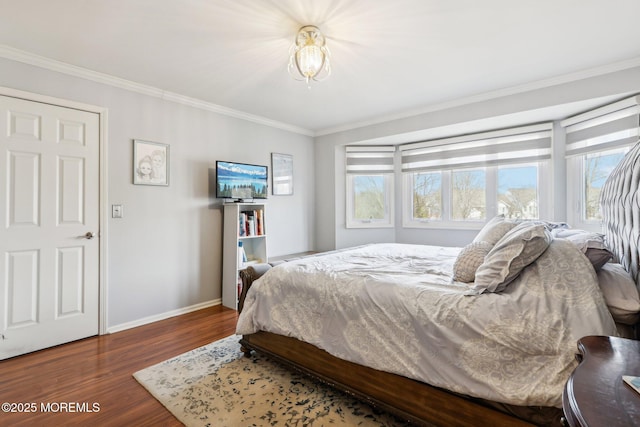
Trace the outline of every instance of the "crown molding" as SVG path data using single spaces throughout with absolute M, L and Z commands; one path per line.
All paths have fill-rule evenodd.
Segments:
M 315 131 L 236 110 L 195 98 L 182 95 L 99 72 L 76 66 L 21 50 L 5 45 L 0 45 L 0 58 L 4 58 L 107 85 L 212 112 L 266 126 L 312 137 L 328 135 L 402 119 L 447 109 L 490 100 L 599 76 L 640 66 L 640 57 L 546 79 L 435 104 L 421 108 L 383 116 L 373 119 Z
M 448 101 L 413 110 L 406 111 L 392 115 L 383 116 L 370 120 L 347 124 L 346 125 L 319 130 L 315 132 L 315 136 L 322 136 L 351 130 L 416 116 L 433 112 L 462 106 L 541 89 L 620 71 L 636 67 L 640 67 L 640 57 L 636 57 L 631 59 L 589 69 L 528 83 Z
M 278 129 L 313 137 L 316 133 L 311 130 L 236 110 L 198 99 L 163 90 L 152 86 L 142 84 L 110 75 L 80 67 L 24 51 L 5 45 L 0 45 L 0 57 L 56 72 L 73 76 L 99 83 L 185 105 L 231 117 Z

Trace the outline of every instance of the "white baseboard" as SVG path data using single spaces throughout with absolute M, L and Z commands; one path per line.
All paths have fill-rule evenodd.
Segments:
M 118 332 L 140 326 L 191 312 L 214 306 L 219 305 L 222 303 L 221 299 L 216 299 L 186 307 L 155 315 L 118 325 L 111 326 L 107 328 L 107 334 Z

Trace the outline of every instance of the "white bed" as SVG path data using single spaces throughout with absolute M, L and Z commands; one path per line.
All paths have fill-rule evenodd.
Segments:
M 513 405 L 561 407 L 562 387 L 575 366 L 575 341 L 586 335 L 616 335 L 616 327 L 599 289 L 596 275 L 587 258 L 571 242 L 555 238 L 539 258 L 523 270 L 502 292 L 474 294 L 472 284 L 452 281 L 453 265 L 461 249 L 421 245 L 377 244 L 302 259 L 281 264 L 269 270 L 249 291 L 238 323 L 237 334 L 250 334 L 261 330 L 295 338 L 313 345 L 339 358 L 379 370 L 398 374 L 461 394 Z

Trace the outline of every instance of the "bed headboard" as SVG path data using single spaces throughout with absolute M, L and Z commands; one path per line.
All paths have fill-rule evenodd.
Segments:
M 640 290 L 639 264 L 640 252 L 640 195 L 638 191 L 640 186 L 640 142 L 638 142 L 628 153 L 610 175 L 603 187 L 600 198 L 600 204 L 603 220 L 603 228 L 608 247 L 613 252 L 617 262 L 623 265 L 633 278 Z

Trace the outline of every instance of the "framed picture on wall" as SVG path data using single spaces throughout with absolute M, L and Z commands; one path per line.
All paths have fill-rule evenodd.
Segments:
M 272 153 L 272 195 L 293 195 L 293 159 L 291 155 L 275 153 Z
M 160 143 L 140 140 L 133 140 L 133 184 L 142 185 L 169 186 L 169 145 Z

